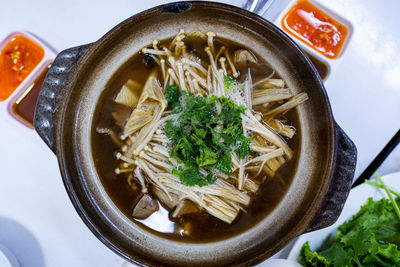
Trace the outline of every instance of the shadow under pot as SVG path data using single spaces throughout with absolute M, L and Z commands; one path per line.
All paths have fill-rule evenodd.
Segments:
M 115 27 L 96 42 L 65 50 L 58 55 L 51 67 L 41 90 L 36 109 L 34 124 L 36 131 L 57 156 L 65 187 L 78 214 L 96 237 L 112 250 L 126 259 L 141 265 L 219 266 L 224 265 L 253 265 L 273 255 L 295 237 L 303 233 L 332 225 L 339 216 L 350 189 L 355 168 L 357 151 L 353 143 L 335 122 L 323 84 L 314 66 L 297 45 L 284 33 L 268 21 L 254 14 L 233 6 L 209 2 L 179 2 L 152 8 L 129 18 Z M 93 148 L 94 125 L 97 111 L 102 109 L 103 97 L 111 83 L 142 49 L 152 45 L 152 40 L 167 40 L 172 37 L 182 28 L 187 32 L 198 30 L 217 33 L 215 46 L 220 39 L 232 46 L 248 49 L 259 60 L 273 66 L 277 74 L 294 94 L 306 92 L 309 100 L 295 108 L 294 116 L 297 130 L 298 147 L 292 169 L 292 176 L 283 193 L 270 211 L 261 216 L 254 224 L 222 237 L 198 242 L 163 235 L 147 228 L 133 219 L 120 206 L 102 179 L 102 173 L 98 168 L 99 157 Z M 246 218 L 246 213 L 241 212 L 238 219 Z

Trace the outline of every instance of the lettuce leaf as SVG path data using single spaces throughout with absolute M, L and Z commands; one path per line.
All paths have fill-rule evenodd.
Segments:
M 305 266 L 400 266 L 400 221 L 396 214 L 394 207 L 389 199 L 382 199 L 378 201 L 369 198 L 366 204 L 361 207 L 358 213 L 353 216 L 352 219 L 339 226 L 333 242 L 328 248 L 318 250 L 313 253 L 307 241 L 303 246 L 300 253 L 300 262 Z M 400 205 L 400 200 L 397 198 L 396 202 Z

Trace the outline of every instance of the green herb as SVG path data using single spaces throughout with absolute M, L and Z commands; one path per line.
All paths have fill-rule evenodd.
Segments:
M 203 186 L 215 182 L 215 177 L 213 177 L 212 173 L 211 173 L 205 177 L 201 174 L 198 167 L 194 165 L 185 165 L 185 168 L 177 167 L 179 168 L 174 168 L 172 173 L 176 176 L 179 176 L 182 183 L 187 186 L 192 186 L 196 185 Z
M 397 215 L 400 221 L 400 211 L 398 206 L 396 202 L 393 198 L 389 190 L 384 183 L 379 174 L 375 172 L 375 176 L 376 176 L 378 180 L 381 184 L 386 192 L 392 204 Z
M 370 197 L 366 204 L 361 207 L 359 212 L 348 221 L 339 226 L 337 233 L 328 246 L 313 252 L 307 241 L 303 246 L 300 253 L 301 263 L 305 266 L 400 266 L 400 220 L 396 210 L 400 201 L 399 199 L 395 200 L 392 198 L 375 201 Z M 377 178 L 381 185 L 377 184 L 380 187 L 386 188 L 390 197 L 390 192 L 377 174 Z
M 238 137 L 236 142 L 235 149 L 236 154 L 240 157 L 238 158 L 243 158 L 250 153 L 250 139 L 241 135 L 242 136 Z
M 243 87 L 242 85 L 235 83 L 235 81 L 233 77 L 231 76 L 224 76 L 224 85 L 225 93 L 228 93 L 236 89 L 242 89 Z
M 170 105 L 174 106 L 177 104 L 179 97 L 179 87 L 176 85 L 167 85 L 166 88 L 166 93 L 165 97 L 167 101 Z
M 220 157 L 220 158 L 216 166 L 220 171 L 224 173 L 229 174 L 231 173 L 232 166 L 232 162 L 231 155 L 229 150 L 226 150 Z
M 366 183 L 382 189 L 384 189 L 384 188 L 381 184 L 375 183 L 377 182 L 371 181 L 366 179 L 365 182 Z M 390 189 L 389 188 L 389 192 L 399 198 L 400 198 L 400 194 Z
M 225 92 L 231 91 L 230 90 L 230 89 L 234 82 L 234 78 L 231 76 L 224 76 L 224 82 Z
M 317 252 L 312 252 L 312 251 L 309 245 L 308 240 L 303 246 L 301 250 L 300 255 L 302 258 L 302 264 L 306 266 L 313 266 L 317 267 L 322 266 L 328 266 L 330 265 L 330 261 L 324 257 L 319 255 Z
M 173 109 L 173 113 L 180 114 L 176 120 L 168 120 L 165 126 L 166 134 L 173 146 L 173 151 L 169 154 L 185 167 L 175 168 L 173 174 L 179 177 L 181 182 L 188 186 L 198 185 L 201 186 L 215 182 L 215 179 L 212 174 L 212 170 L 216 168 L 223 173 L 230 174 L 232 170 L 232 161 L 231 154 L 234 150 L 239 158 L 243 158 L 250 153 L 250 139 L 243 135 L 241 114 L 245 113 L 246 107 L 235 105 L 232 100 L 224 97 L 208 96 L 210 97 L 194 96 L 185 91 L 180 94 L 176 92 L 175 87 L 167 88 L 168 103 Z M 205 178 L 199 171 L 200 166 L 207 169 L 209 173 Z M 217 105 L 221 106 L 218 113 Z

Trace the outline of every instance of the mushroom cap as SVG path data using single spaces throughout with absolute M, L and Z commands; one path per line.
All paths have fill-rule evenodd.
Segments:
M 150 216 L 154 212 L 159 210 L 159 203 L 148 194 L 143 194 L 142 196 L 136 204 L 133 209 L 132 214 L 133 217 L 139 219 L 144 219 Z
M 257 60 L 256 60 L 255 56 L 251 54 L 248 50 L 241 49 L 234 51 L 234 63 L 237 64 L 250 63 L 248 62 L 255 63 L 256 63 Z

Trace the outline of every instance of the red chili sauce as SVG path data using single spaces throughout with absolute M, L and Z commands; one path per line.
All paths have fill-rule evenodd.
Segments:
M 39 45 L 25 36 L 17 35 L 10 40 L 0 52 L 0 101 L 6 100 L 35 68 L 43 58 L 45 53 L 43 48 Z
M 293 35 L 307 45 L 328 58 L 333 59 L 339 56 L 348 32 L 346 27 L 332 18 L 312 4 L 306 0 L 298 0 L 284 16 L 281 22 L 283 29 Z

